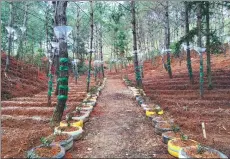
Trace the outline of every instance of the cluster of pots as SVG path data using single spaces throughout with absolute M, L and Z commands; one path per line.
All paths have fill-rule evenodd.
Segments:
M 176 124 L 172 118 L 163 115 L 164 113 L 163 109 L 158 105 L 153 104 L 149 105 L 145 104 L 146 93 L 142 90 L 144 89 L 140 89 L 127 85 L 127 86 L 132 92 L 134 97 L 138 104 L 145 112 L 147 118 L 151 120 L 156 134 L 162 136 L 162 139 L 163 143 L 167 144 L 168 148 L 168 153 L 173 156 L 177 158 L 228 158 L 226 155 L 219 151 L 209 147 L 205 146 L 203 146 L 198 142 L 188 138 L 187 136 L 182 133 L 178 125 L 176 125 Z M 130 82 L 129 81 L 125 79 L 123 79 L 126 84 Z
M 54 128 L 54 133 L 44 139 L 42 145 L 40 145 L 31 149 L 31 150 L 27 151 L 27 158 L 62 158 L 64 157 L 66 152 L 72 148 L 73 144 L 73 142 L 78 140 L 82 137 L 83 133 L 83 127 L 84 123 L 88 121 L 89 119 L 90 114 L 93 110 L 96 105 L 97 99 L 104 87 L 105 85 L 106 79 L 105 77 L 102 83 L 97 89 L 97 90 L 94 94 L 88 93 L 87 96 L 80 105 L 75 108 L 77 109 L 71 112 L 66 115 L 66 119 L 60 122 L 60 126 Z M 44 154 L 43 152 L 39 151 L 44 151 Z

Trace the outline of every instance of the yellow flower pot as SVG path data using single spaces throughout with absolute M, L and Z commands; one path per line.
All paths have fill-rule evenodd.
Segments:
M 186 145 L 188 146 L 182 146 L 184 147 L 176 145 L 173 143 L 175 140 L 182 140 L 179 138 L 174 138 L 176 139 L 169 140 L 168 143 L 168 150 L 169 154 L 175 157 L 179 158 L 179 153 L 181 149 L 187 147 L 191 147 L 191 144 L 193 143 L 194 146 L 197 146 L 198 144 L 198 142 L 193 140 L 189 139 L 185 142 L 187 142 L 192 143 L 190 144 Z
M 70 124 L 71 126 L 76 127 L 83 127 L 83 120 L 79 120 L 79 121 L 74 122 Z M 61 127 L 69 125 L 64 121 L 61 121 L 60 124 Z
M 154 111 L 146 110 L 146 115 L 147 117 L 151 117 L 157 113 Z
M 162 115 L 164 113 L 163 110 L 162 110 L 158 112 L 158 115 Z

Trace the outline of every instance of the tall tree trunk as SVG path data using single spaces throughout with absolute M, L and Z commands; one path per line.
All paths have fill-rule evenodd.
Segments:
M 55 95 L 57 96 L 58 94 L 59 82 L 57 82 L 57 80 L 59 77 L 59 65 L 60 67 L 59 61 L 59 57 L 58 50 L 59 49 L 55 48 L 54 55 L 54 60 L 55 64 L 54 62 L 56 69 L 56 73 L 55 71 L 56 77 L 56 84 Z M 58 1 L 54 1 L 53 3 L 54 9 L 54 15 L 56 15 L 58 10 L 57 7 L 58 9 Z M 54 27 L 58 25 L 57 19 L 54 17 L 53 24 Z M 57 42 L 58 41 L 54 36 L 54 39 L 53 40 Z
M 51 60 L 51 63 L 49 58 L 48 63 L 48 67 L 47 76 L 49 77 L 48 86 L 48 90 L 47 97 L 48 99 L 47 104 L 49 108 L 51 105 L 51 98 L 53 86 L 53 76 L 51 70 L 51 69 L 53 65 L 53 58 L 54 57 L 50 56 Z M 48 53 L 48 16 L 49 10 L 47 6 L 46 11 L 46 41 L 47 39 L 46 43 L 46 47 Z
M 35 35 L 33 33 L 32 38 L 32 62 L 31 60 L 32 64 L 34 64 L 34 60 L 33 62 L 34 56 L 34 46 L 35 40 L 34 39 Z M 32 32 L 34 32 L 34 29 L 32 27 Z
M 206 3 L 206 13 L 207 11 L 206 15 L 207 13 L 206 18 L 206 41 L 207 39 L 206 43 L 206 47 L 207 59 L 207 68 L 208 84 L 208 88 L 211 89 L 212 89 L 212 83 L 211 68 L 211 64 L 210 49 L 210 33 L 209 18 L 210 20 L 209 15 L 209 6 L 210 2 L 208 0 Z
M 166 19 L 165 34 L 166 41 L 165 41 L 167 52 L 167 67 L 168 73 L 170 78 L 172 78 L 171 64 L 170 53 L 169 49 L 170 43 L 170 33 L 169 18 L 169 5 L 167 0 L 166 2 L 166 11 L 165 15 Z
M 67 42 L 63 39 L 58 39 L 59 41 L 59 50 L 60 62 L 60 66 L 59 70 L 60 72 L 58 80 L 59 86 L 58 97 L 58 102 L 56 106 L 56 108 L 53 114 L 52 121 L 54 125 L 58 125 L 61 120 L 64 110 L 65 106 L 66 108 L 66 103 L 68 95 L 68 81 L 69 73 L 68 75 L 69 64 L 67 48 Z M 66 18 L 66 13 L 67 1 L 57 1 L 57 11 L 55 15 L 55 19 L 57 23 L 57 25 L 66 25 L 67 17 Z
M 100 48 L 101 62 L 102 62 L 101 67 L 102 76 L 104 79 L 105 76 L 104 71 L 103 58 L 103 50 L 102 37 L 102 27 L 101 25 L 100 34 Z
M 189 41 L 190 40 L 186 39 L 187 51 L 187 65 L 188 71 L 190 82 L 190 83 L 194 83 L 193 75 L 192 71 L 191 60 L 190 54 Z M 187 36 L 189 33 L 189 18 L 188 3 L 190 3 L 186 1 L 184 2 L 185 6 L 185 30 Z
M 201 23 L 202 19 L 201 8 L 202 2 L 200 2 L 196 5 L 198 5 L 197 8 L 197 20 L 198 36 L 198 47 L 201 48 L 202 46 L 202 40 L 201 42 L 202 35 L 201 28 L 202 30 L 202 25 Z M 203 77 L 204 79 L 203 66 L 203 55 L 201 51 L 200 54 L 200 98 L 203 98 L 204 90 L 203 85 L 204 81 Z
M 91 31 L 90 46 L 90 50 L 89 65 L 88 75 L 87 82 L 87 92 L 89 92 L 90 86 L 90 82 L 91 70 L 91 66 L 92 54 L 93 40 L 93 1 L 90 1 L 91 11 L 90 15 L 91 21 Z
M 11 48 L 12 44 L 12 41 L 13 39 L 11 34 L 8 39 L 9 43 L 8 44 L 8 54 L 6 58 L 6 63 L 5 72 L 8 72 L 9 67 L 10 63 Z M 13 6 L 13 2 L 9 2 L 10 4 L 10 10 L 9 25 L 8 23 L 9 27 L 11 27 L 13 26 L 13 13 L 14 11 Z
M 142 81 L 141 77 L 140 70 L 138 63 L 137 47 L 136 29 L 135 11 L 135 1 L 131 1 L 131 7 L 132 15 L 132 19 L 133 35 L 133 43 L 134 59 L 134 63 L 136 78 L 136 83 L 138 87 L 142 87 Z
M 25 39 L 24 40 L 25 32 L 22 32 L 22 34 L 19 42 L 19 46 L 17 52 L 16 59 L 20 59 L 20 53 L 23 57 L 24 52 L 23 45 L 23 43 Z M 27 26 L 27 22 L 28 16 L 27 17 L 28 13 L 27 15 L 28 8 L 28 4 L 29 3 L 25 2 L 25 9 L 23 23 L 23 27 L 26 27 Z
M 79 51 L 80 37 L 79 35 L 80 31 L 80 10 L 81 9 L 77 8 L 77 21 L 76 25 L 77 33 L 77 54 L 76 52 L 77 56 L 75 57 L 79 58 L 80 54 L 79 56 L 80 53 Z M 76 75 L 75 80 L 77 83 L 78 75 L 78 65 L 77 63 L 75 68 L 76 70 L 74 71 L 77 71 L 77 77 Z

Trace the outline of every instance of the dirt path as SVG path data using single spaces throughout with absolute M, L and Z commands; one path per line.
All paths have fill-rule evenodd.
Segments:
M 146 118 L 143 111 L 136 103 L 132 98 L 131 91 L 124 85 L 120 79 L 107 79 L 105 88 L 99 98 L 98 103 L 94 110 L 91 114 L 89 122 L 85 123 L 84 129 L 85 131 L 83 138 L 79 141 L 75 142 L 73 149 L 72 154 L 74 158 L 82 157 L 87 158 L 112 158 L 116 157 L 123 158 L 128 158 L 165 157 L 171 157 L 167 155 L 167 146 L 162 143 L 161 138 L 154 133 L 154 129 L 152 125 L 151 121 Z

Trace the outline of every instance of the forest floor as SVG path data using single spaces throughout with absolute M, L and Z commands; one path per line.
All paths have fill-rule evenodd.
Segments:
M 152 125 L 151 120 L 146 117 L 144 112 L 141 107 L 137 105 L 135 101 L 132 97 L 132 93 L 124 84 L 122 80 L 118 79 L 107 79 L 106 85 L 100 97 L 94 110 L 90 116 L 90 121 L 83 126 L 85 131 L 83 139 L 75 143 L 72 153 L 73 158 L 147 158 L 161 158 L 171 157 L 167 152 L 167 145 L 162 143 L 162 138 L 154 133 L 154 129 Z
M 9 100 L 1 101 L 1 129 L 2 137 L 1 144 L 2 142 L 1 154 L 1 158 L 20 158 L 25 157 L 26 151 L 32 148 L 41 144 L 40 139 L 49 135 L 53 133 L 49 123 L 51 118 L 57 102 L 57 98 L 53 91 L 52 98 L 52 106 L 50 107 L 47 106 L 47 88 L 39 93 L 35 95 L 31 95 L 29 96 L 12 98 Z M 86 96 L 86 76 L 81 76 L 76 84 L 75 80 L 72 78 L 69 79 L 69 88 L 70 88 L 68 101 L 67 102 L 67 108 L 64 112 L 63 116 L 63 120 L 66 114 L 75 110 L 76 106 L 81 103 Z M 92 81 L 91 86 L 95 85 L 94 81 Z
M 153 65 L 149 62 L 145 62 L 144 69 L 143 87 L 145 92 L 150 99 L 149 103 L 159 104 L 164 110 L 165 114 L 168 113 L 181 128 L 183 132 L 191 138 L 203 144 L 214 148 L 221 151 L 230 157 L 229 144 L 230 146 L 230 75 L 230 57 L 228 52 L 227 56 L 221 55 L 212 55 L 212 74 L 213 90 L 207 89 L 207 77 L 204 78 L 204 86 L 205 90 L 203 99 L 199 99 L 199 57 L 192 54 L 192 64 L 194 75 L 194 84 L 190 84 L 187 71 L 185 58 L 180 61 L 176 58 L 172 58 L 172 64 L 173 78 L 169 79 L 167 72 L 162 67 L 161 58 L 157 57 Z M 144 157 L 159 158 L 171 158 L 167 152 L 167 145 L 163 144 L 161 136 L 156 136 L 151 121 L 147 119 L 142 109 L 138 107 L 131 93 L 121 80 L 126 73 L 130 79 L 135 82 L 133 70 L 134 69 L 132 65 L 118 73 L 106 71 L 107 80 L 106 85 L 88 122 L 84 124 L 84 134 L 82 139 L 74 143 L 74 147 L 71 151 L 71 155 L 75 158 L 84 157 L 95 157 L 99 158 L 106 157 L 140 158 Z M 25 152 L 31 148 L 40 144 L 40 138 L 49 135 L 53 132 L 49 125 L 49 121 L 54 109 L 57 100 L 55 96 L 52 97 L 52 107 L 47 107 L 47 78 L 44 73 L 40 73 L 26 65 L 12 65 L 6 77 L 4 71 L 4 63 L 2 63 L 2 75 L 5 79 L 1 80 L 2 88 L 1 96 L 6 100 L 1 102 L 1 113 L 2 141 L 1 158 L 20 158 L 25 156 Z M 72 77 L 69 81 L 70 90 L 67 105 L 68 107 L 64 114 L 73 111 L 78 104 L 86 97 L 86 76 L 81 76 L 77 84 Z M 202 121 L 205 125 L 207 134 L 207 139 L 203 138 L 201 126 Z M 206 76 L 206 65 L 204 65 L 205 74 Z M 94 80 L 90 85 L 95 85 Z M 204 61 L 207 59 L 204 54 Z M 4 56 L 1 61 L 4 62 Z
M 203 99 L 200 99 L 199 86 L 199 56 L 192 54 L 192 64 L 194 79 L 194 84 L 190 83 L 187 70 L 186 56 L 185 55 L 181 62 L 178 58 L 172 58 L 172 70 L 173 78 L 170 79 L 166 70 L 162 66 L 161 57 L 155 58 L 153 66 L 150 61 L 144 63 L 144 69 L 143 88 L 146 94 L 150 98 L 150 102 L 160 105 L 162 108 L 172 116 L 174 120 L 180 127 L 182 131 L 190 137 L 190 138 L 200 142 L 201 144 L 209 146 L 221 151 L 230 157 L 229 144 L 230 146 L 230 68 L 230 52 L 227 52 L 227 56 L 221 55 L 212 55 L 211 57 L 212 79 L 213 89 L 208 89 L 207 73 L 206 72 L 206 55 L 203 56 L 204 62 L 204 95 Z M 134 66 L 129 66 L 128 68 L 118 72 L 113 71 L 107 75 L 118 79 L 127 74 L 129 79 L 131 79 L 134 84 L 135 82 Z M 201 123 L 204 122 L 207 135 L 207 140 L 203 136 Z

